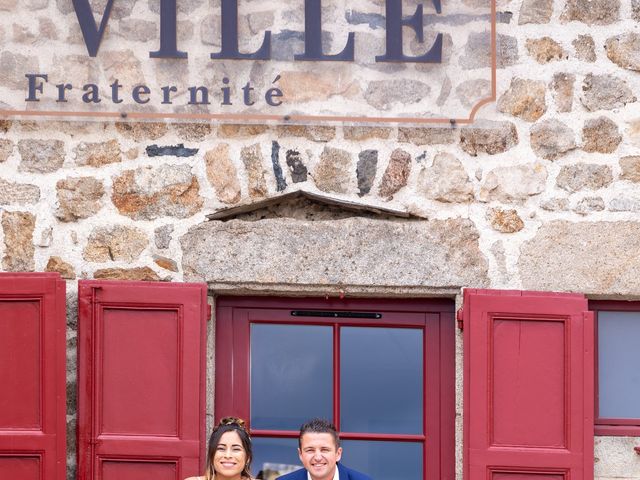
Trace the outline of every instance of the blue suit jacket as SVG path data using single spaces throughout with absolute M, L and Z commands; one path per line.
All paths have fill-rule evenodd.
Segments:
M 340 478 L 340 480 L 373 480 L 369 476 L 348 468 L 340 463 L 337 464 Z M 307 472 L 304 468 L 288 474 L 278 477 L 278 480 L 307 480 Z

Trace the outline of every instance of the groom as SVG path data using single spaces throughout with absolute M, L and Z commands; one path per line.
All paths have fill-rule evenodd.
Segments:
M 336 429 L 330 422 L 320 419 L 314 419 L 301 426 L 300 431 L 298 453 L 304 468 L 278 478 L 278 480 L 373 480 L 369 476 L 350 469 L 339 463 L 342 453 L 340 442 Z

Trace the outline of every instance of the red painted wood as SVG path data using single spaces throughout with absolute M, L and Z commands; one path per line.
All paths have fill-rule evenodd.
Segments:
M 558 479 L 585 480 L 593 478 L 593 316 L 589 311 L 586 299 L 582 295 L 532 292 L 495 292 L 488 290 L 464 290 L 465 329 L 464 334 L 465 351 L 464 422 L 465 445 L 464 452 L 464 477 L 468 480 L 554 480 Z
M 34 273 L 22 274 L 0 273 L 0 402 L 0 479 L 25 480 L 47 479 L 62 480 L 66 478 L 66 356 L 66 323 L 65 284 L 58 274 Z
M 594 390 L 595 434 L 605 436 L 640 436 L 640 418 L 635 419 L 621 418 L 608 418 L 600 417 L 599 412 L 599 391 L 598 380 L 599 376 L 598 365 L 598 324 L 597 320 L 599 311 L 613 311 L 640 312 L 640 302 L 600 300 L 589 301 L 589 309 L 595 314 L 595 338 L 594 342 L 595 346 L 594 361 L 595 372 L 594 377 L 595 386 Z
M 78 479 L 83 480 L 131 480 L 145 477 L 164 480 L 177 480 L 202 473 L 203 468 L 205 413 L 205 370 L 207 291 L 205 284 L 181 284 L 137 282 L 79 281 L 78 404 Z
M 416 442 L 424 442 L 428 438 L 424 435 L 383 434 L 365 433 L 340 432 L 340 438 L 344 440 L 368 440 L 391 441 Z M 299 431 L 270 430 L 260 430 L 252 429 L 251 433 L 253 437 L 269 437 L 292 438 L 297 438 L 299 434 Z
M 455 477 L 455 326 L 453 302 L 440 299 L 435 301 L 419 299 L 400 300 L 345 299 L 237 297 L 216 298 L 216 379 L 215 418 L 232 415 L 250 419 L 249 331 L 251 323 L 269 323 L 307 325 L 330 325 L 334 327 L 334 361 L 339 362 L 339 328 L 346 326 L 387 326 L 397 328 L 422 328 L 425 333 L 425 378 L 423 383 L 425 390 L 424 435 L 365 434 L 353 432 L 340 432 L 342 439 L 363 440 L 387 440 L 421 442 L 424 446 L 424 478 L 451 480 Z M 382 319 L 327 318 L 317 317 L 293 317 L 290 310 L 356 311 L 382 313 Z M 298 438 L 298 431 L 280 431 L 250 430 L 254 437 Z M 338 381 L 339 367 L 334 365 L 334 423 L 338 422 L 340 409 Z

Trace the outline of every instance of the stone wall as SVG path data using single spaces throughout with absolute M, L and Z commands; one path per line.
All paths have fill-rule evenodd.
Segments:
M 68 280 L 69 478 L 74 478 L 75 405 L 76 279 L 87 278 L 167 281 L 206 280 L 214 293 L 275 292 L 281 294 L 333 294 L 389 296 L 456 295 L 462 287 L 518 288 L 584 292 L 592 297 L 639 299 L 640 177 L 640 111 L 636 96 L 640 89 L 640 2 L 633 0 L 499 0 L 497 100 L 481 109 L 473 126 L 440 127 L 309 125 L 294 126 L 79 122 L 0 120 L 0 266 L 3 271 L 57 271 Z M 412 220 L 356 214 L 310 204 L 292 204 L 245 214 L 227 222 L 207 222 L 205 214 L 285 193 L 300 188 L 372 206 L 385 206 L 413 214 Z M 640 464 L 630 438 L 601 437 L 596 439 L 596 475 L 600 480 L 639 478 Z M 30 26 L 17 22 L 13 29 L 0 31 L 0 38 L 20 41 Z M 142 35 L 146 29 L 128 27 L 126 10 L 121 12 L 123 29 Z M 11 9 L 12 0 L 0 0 L 0 12 Z

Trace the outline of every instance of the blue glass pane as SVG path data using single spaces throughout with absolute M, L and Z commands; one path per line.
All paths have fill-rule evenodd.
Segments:
M 333 374 L 333 329 L 329 326 L 316 326 L 251 324 L 251 428 L 256 429 L 279 430 L 298 430 L 303 423 L 314 417 L 332 418 Z
M 267 438 L 253 438 L 252 444 L 254 457 L 252 463 L 252 473 L 257 476 L 261 471 L 263 480 L 271 480 L 281 475 L 302 467 L 297 451 L 298 445 L 297 439 Z
M 599 416 L 603 418 L 615 418 L 636 419 L 640 418 L 640 371 L 638 367 L 640 363 L 640 312 L 598 312 L 598 373 L 599 395 Z
M 375 480 L 422 480 L 423 466 L 423 443 L 360 441 L 342 441 L 343 450 L 342 461 L 348 467 L 369 475 Z
M 341 331 L 340 349 L 341 359 L 341 430 L 347 432 L 417 434 L 423 434 L 423 331 L 417 329 L 344 327 Z

